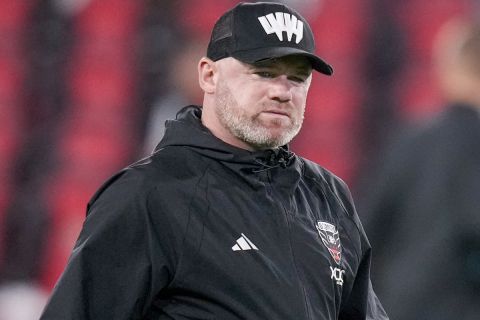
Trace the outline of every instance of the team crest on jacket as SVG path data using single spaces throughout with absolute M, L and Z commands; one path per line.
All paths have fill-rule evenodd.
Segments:
M 317 221 L 316 227 L 318 231 L 323 243 L 326 247 L 337 264 L 340 264 L 341 258 L 341 247 L 339 233 L 335 226 L 327 222 Z

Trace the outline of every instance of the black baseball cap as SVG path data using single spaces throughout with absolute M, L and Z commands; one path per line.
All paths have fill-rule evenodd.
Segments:
M 333 72 L 333 68 L 322 59 L 315 54 L 315 43 L 312 31 L 306 20 L 296 11 L 283 4 L 268 2 L 246 3 L 242 2 L 222 15 L 214 25 L 207 51 L 207 57 L 215 61 L 228 57 L 233 57 L 243 62 L 251 64 L 260 61 L 290 55 L 301 55 L 306 57 L 310 60 L 313 69 L 330 76 Z

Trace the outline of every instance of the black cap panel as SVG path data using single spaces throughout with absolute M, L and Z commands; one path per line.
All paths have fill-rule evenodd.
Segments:
M 312 67 L 319 72 L 329 75 L 333 73 L 333 68 L 315 54 L 315 44 L 313 34 L 306 20 L 294 10 L 282 4 L 265 2 L 241 3 L 224 14 L 215 24 L 206 55 L 214 61 L 231 56 L 245 62 L 252 62 L 294 54 L 300 54 L 308 57 L 312 63 Z
M 307 57 L 311 63 L 313 69 L 324 74 L 329 75 L 333 75 L 333 68 L 328 64 L 317 56 L 296 48 L 282 47 L 272 47 L 270 48 L 263 48 L 255 50 L 240 51 L 234 52 L 231 56 L 243 62 L 251 64 L 264 60 L 268 59 L 277 58 L 285 56 L 295 55 L 299 55 Z

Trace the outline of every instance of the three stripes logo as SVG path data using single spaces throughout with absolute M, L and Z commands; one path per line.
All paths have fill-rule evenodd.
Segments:
M 299 20 L 296 16 L 286 13 L 280 12 L 276 12 L 275 14 L 271 13 L 264 16 L 258 17 L 258 19 L 267 35 L 275 33 L 280 41 L 284 41 L 283 32 L 287 32 L 287 39 L 290 43 L 292 40 L 293 34 L 295 34 L 295 41 L 297 45 L 302 40 L 303 36 L 303 21 Z
M 242 233 L 241 232 L 241 237 L 236 240 L 236 243 L 232 248 L 233 251 L 239 251 L 254 250 L 258 250 L 258 248 Z

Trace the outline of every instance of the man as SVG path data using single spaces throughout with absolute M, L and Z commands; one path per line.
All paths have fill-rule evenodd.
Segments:
M 215 25 L 205 59 L 199 61 L 199 83 L 204 92 L 203 107 L 189 106 L 178 113 L 176 120 L 168 122 L 165 135 L 152 156 L 122 171 L 105 184 L 89 203 L 86 221 L 65 271 L 54 291 L 41 319 L 335 319 L 388 319 L 372 289 L 369 276 L 370 248 L 345 184 L 326 170 L 291 153 L 285 145 L 300 131 L 312 69 L 328 75 L 332 73 L 331 67 L 314 54 L 313 35 L 306 21 L 296 12 L 281 4 L 268 3 L 246 4 L 241 3 L 223 15 Z
M 365 219 L 365 226 L 375 249 L 374 274 L 378 284 L 379 295 L 384 297 L 385 305 L 393 319 L 428 319 L 445 320 L 456 319 L 469 320 L 478 319 L 480 314 L 480 170 L 480 25 L 475 26 L 465 21 L 455 20 L 447 23 L 441 30 L 436 40 L 434 59 L 438 80 L 448 106 L 445 110 L 427 122 L 405 132 L 388 147 L 377 175 L 365 189 L 366 195 L 360 202 L 360 211 Z

